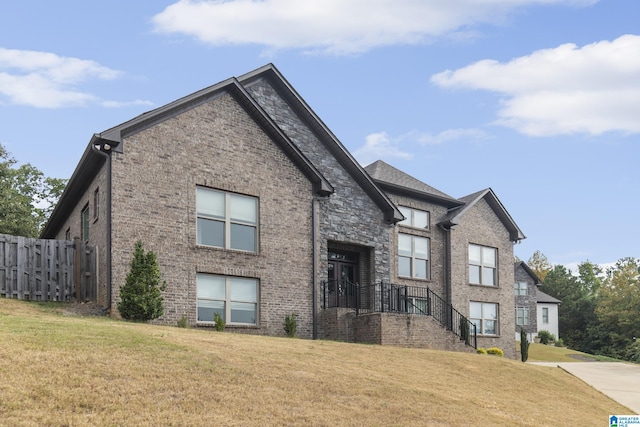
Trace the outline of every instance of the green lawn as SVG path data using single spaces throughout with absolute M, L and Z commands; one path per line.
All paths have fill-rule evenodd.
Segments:
M 552 345 L 548 345 L 537 343 L 530 343 L 528 362 L 575 362 L 598 361 L 616 361 L 618 360 L 602 356 L 597 356 L 561 347 L 556 347 Z M 520 351 L 520 342 L 516 342 L 516 349 Z

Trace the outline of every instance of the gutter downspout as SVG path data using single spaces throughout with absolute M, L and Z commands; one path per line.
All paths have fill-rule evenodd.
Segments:
M 444 224 L 440 224 L 440 228 L 442 229 L 445 234 L 445 240 L 444 263 L 445 267 L 444 272 L 445 300 L 451 306 L 452 302 L 451 288 L 452 290 L 451 281 L 451 227 Z
M 313 273 L 312 288 L 313 292 L 312 299 L 312 339 L 318 339 L 318 297 L 319 287 L 318 278 L 319 258 L 320 254 L 318 238 L 320 234 L 319 208 L 320 206 L 319 202 L 324 201 L 329 199 L 329 195 L 313 195 L 312 202 L 312 267 Z
M 317 306 L 318 298 L 318 260 L 317 235 L 318 215 L 317 211 L 318 207 L 318 199 L 315 195 L 312 199 L 312 274 L 313 275 L 312 282 L 312 339 L 314 340 L 318 339 L 318 310 Z
M 111 311 L 112 285 L 112 252 L 111 248 L 112 230 L 112 168 L 111 156 L 108 152 L 104 152 L 99 149 L 100 146 L 92 143 L 92 150 L 106 159 L 107 170 L 106 183 L 106 228 L 106 275 L 107 305 L 105 309 L 109 314 Z

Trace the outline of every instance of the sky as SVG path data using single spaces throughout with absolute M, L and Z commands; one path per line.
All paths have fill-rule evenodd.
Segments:
M 640 20 L 640 0 L 287 0 L 147 1 L 113 0 L 108 2 L 0 0 L 0 142 L 20 164 L 30 163 L 51 177 L 70 178 L 92 135 L 210 85 L 272 62 L 331 130 L 363 166 L 380 159 L 457 199 L 490 186 L 527 237 L 514 247 L 516 256 L 526 261 L 538 249 L 554 264 L 573 266 L 584 261 L 607 265 L 625 257 L 640 257 Z

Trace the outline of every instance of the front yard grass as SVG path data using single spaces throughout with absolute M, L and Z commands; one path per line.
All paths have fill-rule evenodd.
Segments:
M 0 298 L 0 426 L 277 426 L 288 425 L 323 426 L 384 426 L 515 425 L 538 426 L 563 424 L 600 426 L 607 422 L 609 414 L 627 413 L 627 409 L 565 372 L 486 355 L 248 335 L 125 322 L 103 317 L 65 315 L 62 308 Z
M 573 350 L 568 348 L 558 347 L 537 343 L 530 343 L 529 352 L 529 362 L 572 362 L 619 361 L 619 360 L 604 356 L 598 356 Z M 520 342 L 516 342 L 516 349 L 520 351 Z

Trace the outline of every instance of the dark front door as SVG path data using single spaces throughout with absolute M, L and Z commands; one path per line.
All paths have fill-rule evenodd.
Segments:
M 354 252 L 340 251 L 329 251 L 328 258 L 328 303 L 332 306 L 356 308 L 356 286 L 358 282 L 358 275 L 359 269 L 358 258 L 358 254 Z

